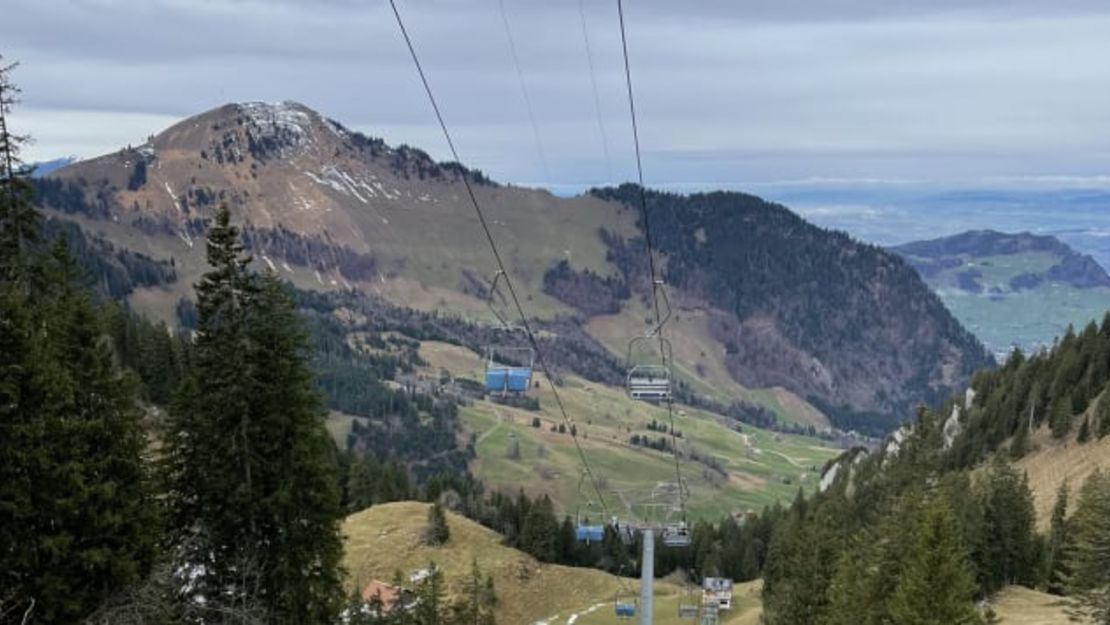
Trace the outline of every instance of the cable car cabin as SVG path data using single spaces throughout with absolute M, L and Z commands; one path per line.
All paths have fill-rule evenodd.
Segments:
M 689 546 L 691 542 L 689 530 L 685 523 L 680 523 L 664 527 L 662 538 L 664 546 L 680 548 Z
M 659 365 L 637 365 L 630 370 L 627 377 L 627 388 L 629 395 L 632 399 L 650 401 L 668 401 L 671 397 L 671 384 L 669 368 Z
M 596 542 L 599 543 L 603 541 L 604 535 L 604 525 L 577 525 L 575 531 L 577 541 L 588 544 Z
M 618 602 L 615 603 L 615 615 L 619 618 L 633 618 L 636 614 L 636 604 L 631 602 Z
M 490 363 L 486 372 L 486 388 L 489 393 L 524 393 L 531 387 L 532 369 L 528 367 L 515 367 Z

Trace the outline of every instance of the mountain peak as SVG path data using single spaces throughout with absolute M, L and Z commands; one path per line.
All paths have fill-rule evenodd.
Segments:
M 265 102 L 255 101 L 238 103 L 234 105 L 238 110 L 240 114 L 244 115 L 255 128 L 263 130 L 281 129 L 302 136 L 308 136 L 315 123 L 323 123 L 330 128 L 337 131 L 342 128 L 336 123 L 326 119 L 316 111 L 298 102 L 286 100 L 279 102 Z

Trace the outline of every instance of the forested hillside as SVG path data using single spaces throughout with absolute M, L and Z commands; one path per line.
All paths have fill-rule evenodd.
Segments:
M 972 334 L 966 331 L 904 261 L 880 248 L 855 242 L 848 235 L 815 227 L 783 207 L 746 194 L 722 192 L 682 195 L 648 192 L 648 213 L 656 246 L 666 255 L 665 277 L 670 284 L 735 316 L 721 318 L 714 328 L 714 338 L 726 347 L 726 365 L 741 383 L 755 387 L 782 385 L 819 406 L 840 428 L 876 431 L 891 428 L 919 403 L 934 404 L 951 394 L 971 373 L 990 364 L 992 360 Z M 640 198 L 637 187 L 593 190 L 594 195 L 637 207 Z M 637 265 L 613 254 L 626 279 L 636 276 Z
M 1110 393 L 1106 392 L 1110 378 L 1110 313 L 1100 326 L 1092 322 L 1077 335 L 1070 327 L 1053 349 L 1028 356 L 1016 350 L 998 370 L 978 372 L 971 382 L 975 399 L 962 419 L 962 433 L 955 440 L 948 459 L 952 466 L 961 468 L 973 466 L 995 451 L 1000 450 L 1016 460 L 1032 451 L 1029 438 L 1040 427 L 1047 426 L 1056 440 L 1065 439 L 1076 433 L 1078 443 L 1083 444 L 1110 434 Z
M 878 451 L 851 451 L 826 467 L 819 495 L 797 501 L 776 527 L 764 571 L 765 617 L 768 623 L 981 623 L 990 619 L 989 598 L 1007 584 L 1020 584 L 1058 594 L 1076 615 L 1104 622 L 1110 615 L 1102 598 L 1110 587 L 1104 543 L 1110 535 L 1110 475 L 1105 459 L 1053 469 L 1052 480 L 1026 471 L 1045 469 L 1027 462 L 1057 447 L 1074 456 L 1110 432 L 1104 389 L 1110 376 L 1110 315 L 1100 328 L 1093 324 L 1077 335 L 1070 331 L 1052 351 L 1027 357 L 1016 351 L 1001 369 L 977 373 L 967 397 L 950 401 L 934 410 L 924 408 Z M 1034 504 L 1045 497 L 1055 502 L 1049 509 Z M 1038 433 L 1051 430 L 1051 438 Z

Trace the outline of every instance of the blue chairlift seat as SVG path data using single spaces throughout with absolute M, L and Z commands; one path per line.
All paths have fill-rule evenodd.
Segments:
M 576 541 L 583 542 L 588 544 L 594 542 L 602 542 L 604 535 L 604 525 L 578 525 L 576 528 Z
M 490 364 L 486 372 L 486 387 L 488 392 L 503 393 L 525 393 L 529 388 L 531 383 L 532 369 L 528 367 L 520 367 L 497 365 Z
M 615 605 L 615 613 L 618 618 L 633 618 L 636 614 L 636 607 L 635 603 L 618 601 Z

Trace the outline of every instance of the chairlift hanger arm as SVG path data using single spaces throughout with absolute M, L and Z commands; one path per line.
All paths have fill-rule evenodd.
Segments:
M 495 305 L 495 298 L 499 292 L 498 285 L 503 277 L 507 278 L 505 271 L 499 269 L 495 274 L 488 292 L 487 299 L 487 305 L 492 313 L 496 318 L 501 329 L 513 329 L 514 327 L 507 320 L 497 309 Z
M 633 361 L 633 352 L 636 345 L 644 341 L 650 341 L 658 335 L 648 334 L 633 338 L 629 343 L 626 362 L 626 368 L 630 370 L 636 366 Z M 670 340 L 659 337 L 662 348 L 660 355 L 661 361 L 661 366 L 669 371 L 670 367 L 669 363 L 673 362 L 673 350 Z
M 672 309 L 667 292 L 666 285 L 663 279 L 653 279 L 652 289 L 654 293 L 662 294 L 663 313 L 660 319 L 657 315 L 657 325 L 648 333 L 648 337 L 661 336 L 663 328 L 672 316 Z M 657 308 L 656 313 L 658 316 L 661 311 Z

